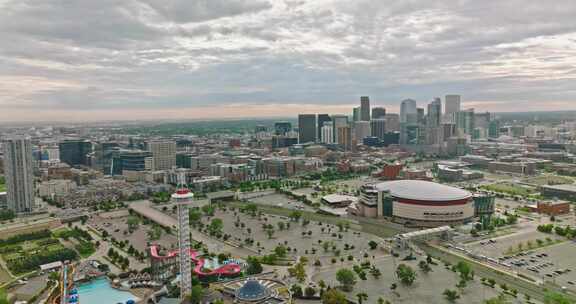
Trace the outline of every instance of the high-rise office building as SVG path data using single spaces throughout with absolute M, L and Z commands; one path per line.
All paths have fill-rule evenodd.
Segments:
M 445 114 L 450 117 L 455 113 L 460 111 L 461 109 L 461 96 L 459 95 L 446 95 L 445 98 Z
M 152 152 L 153 166 L 154 170 L 167 170 L 171 169 L 176 166 L 176 145 L 175 141 L 169 140 L 155 140 L 147 143 L 148 151 Z
M 386 115 L 386 109 L 383 107 L 376 107 L 372 108 L 372 115 L 371 119 L 384 119 Z
M 418 145 L 423 143 L 422 140 L 423 135 L 422 133 L 423 127 L 419 125 L 415 124 L 403 124 L 400 136 L 400 143 L 406 145 Z
M 376 137 L 381 140 L 383 140 L 385 136 L 386 132 L 386 127 L 387 123 L 386 119 L 372 119 L 370 123 L 371 123 L 371 136 Z
M 370 121 L 356 121 L 358 122 L 354 122 L 354 132 L 355 138 L 358 142 L 362 142 L 364 138 L 371 136 L 370 123 Z
M 338 133 L 337 130 L 340 126 L 341 127 L 349 126 L 348 117 L 344 115 L 334 115 L 331 117 L 332 121 L 332 125 L 334 129 L 333 134 L 334 132 L 334 141 L 335 143 L 339 143 L 340 141 L 338 137 Z
M 500 122 L 497 120 L 491 120 L 488 127 L 488 137 L 491 138 L 496 138 L 500 137 Z
M 442 118 L 442 103 L 440 98 L 435 98 L 428 106 L 428 112 L 426 121 L 428 127 L 432 128 L 440 126 Z
M 351 127 L 347 125 L 345 126 L 341 126 L 337 127 L 337 140 L 338 138 L 337 144 L 339 144 L 345 151 L 349 151 L 352 150 L 352 136 Z
M 91 166 L 97 170 L 101 171 L 106 175 L 111 175 L 111 169 L 113 158 L 115 154 L 119 149 L 119 144 L 115 142 L 101 142 L 96 144 L 94 148 L 94 157 L 92 163 L 91 161 Z
M 417 108 L 417 123 L 424 126 L 426 118 L 425 117 L 425 112 L 424 108 Z
M 285 121 L 282 121 L 274 123 L 275 135 L 285 136 L 289 135 L 288 134 L 292 129 L 292 124 L 289 122 Z
M 66 140 L 59 143 L 60 161 L 65 163 L 71 166 L 77 166 L 81 165 L 88 166 L 89 164 L 87 156 L 89 154 L 92 152 L 92 145 L 90 142 L 82 140 Z
M 468 135 L 472 135 L 475 128 L 475 116 L 474 109 L 467 109 L 469 110 L 459 111 L 454 114 L 456 126 L 456 129 L 459 134 L 460 135 L 464 134 Z
M 386 132 L 399 132 L 400 130 L 400 116 L 394 113 L 390 113 L 385 115 L 386 125 Z
M 316 122 L 316 114 L 300 114 L 298 117 L 299 139 L 299 143 L 304 143 L 315 142 L 316 140 L 317 129 Z
M 327 144 L 333 144 L 334 142 L 334 134 L 333 123 L 330 121 L 326 121 L 322 127 L 321 132 L 321 142 Z
M 406 99 L 401 102 L 400 119 L 400 123 L 417 123 L 417 104 L 415 100 L 410 99 Z
M 370 104 L 369 97 L 367 96 L 361 96 L 360 116 L 360 120 L 363 121 L 370 121 L 371 117 L 370 116 Z
M 146 160 L 153 157 L 153 153 L 149 151 L 133 150 L 121 150 L 123 151 L 118 151 L 112 160 L 112 166 L 111 171 L 113 175 L 122 175 L 124 171 L 146 171 Z
M 326 122 L 330 122 L 331 120 L 330 115 L 328 114 L 318 114 L 317 119 L 317 127 L 318 131 L 317 138 L 319 141 L 321 138 L 321 133 L 322 128 Z
M 7 139 L 3 141 L 4 167 L 5 178 L 7 190 L 7 196 L 6 207 L 16 213 L 29 213 L 33 211 L 35 207 L 34 187 L 33 164 L 32 145 L 29 138 L 15 138 L 11 139 Z
M 353 110 L 352 120 L 353 122 L 362 120 L 361 119 L 361 108 L 359 107 L 354 107 Z

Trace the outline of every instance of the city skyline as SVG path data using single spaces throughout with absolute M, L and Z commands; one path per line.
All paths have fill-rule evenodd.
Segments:
M 421 0 L 408 3 L 400 1 L 361 1 L 349 3 L 325 0 L 319 1 L 216 0 L 205 2 L 141 0 L 123 1 L 108 0 L 98 3 L 46 1 L 41 2 L 0 0 L 0 37 L 6 42 L 0 50 L 0 91 L 0 121 L 81 121 L 139 119 L 193 119 L 291 116 L 304 112 L 349 113 L 344 109 L 356 104 L 360 96 L 370 96 L 372 106 L 382 106 L 395 113 L 402 99 L 415 99 L 420 106 L 435 97 L 455 93 L 463 96 L 462 107 L 491 112 L 562 110 L 576 110 L 576 93 L 572 87 L 575 76 L 576 23 L 573 19 L 576 3 L 565 0 L 555 1 L 553 5 L 532 1 L 509 1 L 489 4 L 472 1 L 433 3 Z

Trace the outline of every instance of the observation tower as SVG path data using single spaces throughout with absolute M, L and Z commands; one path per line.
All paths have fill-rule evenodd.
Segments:
M 189 257 L 190 247 L 190 236 L 189 213 L 188 206 L 192 203 L 193 193 L 186 187 L 185 176 L 181 173 L 178 177 L 178 184 L 176 192 L 171 197 L 173 202 L 177 204 L 178 228 L 179 254 L 180 274 L 180 299 L 184 299 L 186 295 L 190 295 L 192 286 L 191 269 L 191 261 Z

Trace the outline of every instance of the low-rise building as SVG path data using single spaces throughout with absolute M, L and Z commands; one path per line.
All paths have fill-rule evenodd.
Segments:
M 572 184 L 567 184 L 563 185 L 548 185 L 540 187 L 542 195 L 548 198 L 554 198 L 571 201 L 576 201 L 576 185 Z
M 51 198 L 56 195 L 64 195 L 69 193 L 77 187 L 73 181 L 69 180 L 57 179 L 59 180 L 51 180 L 42 182 L 37 184 L 38 195 L 41 197 L 47 197 Z
M 491 172 L 502 172 L 519 174 L 524 175 L 534 175 L 536 172 L 536 163 L 530 162 L 511 162 L 499 161 L 495 161 L 488 164 L 488 170 Z
M 571 203 L 566 201 L 542 201 L 537 203 L 537 212 L 542 214 L 546 214 L 552 216 L 562 215 L 565 214 L 569 214 L 571 209 L 571 207 L 570 209 Z
M 357 198 L 353 196 L 336 194 L 333 194 L 322 197 L 322 201 L 323 203 L 328 205 L 333 208 L 344 208 L 357 201 Z

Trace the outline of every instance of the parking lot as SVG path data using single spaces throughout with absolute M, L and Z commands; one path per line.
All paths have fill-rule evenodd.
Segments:
M 348 229 L 341 229 L 334 225 L 313 221 L 304 226 L 304 220 L 296 222 L 282 216 L 265 214 L 260 217 L 234 211 L 217 209 L 213 217 L 203 217 L 202 222 L 207 226 L 213 218 L 220 218 L 223 222 L 222 233 L 230 236 L 229 241 L 241 244 L 246 248 L 265 254 L 272 252 L 277 246 L 282 244 L 291 249 L 287 255 L 293 257 L 306 256 L 314 260 L 319 259 L 323 264 L 330 263 L 332 258 L 346 258 L 350 255 L 357 259 L 363 258 L 365 254 L 376 257 L 386 254 L 382 250 L 370 250 L 369 242 L 374 241 L 378 243 L 384 242 L 379 237 Z M 268 235 L 262 225 L 269 225 L 274 234 Z M 254 243 L 248 244 L 244 243 L 246 239 L 252 239 Z
M 543 281 L 552 282 L 562 287 L 576 291 L 576 260 L 573 253 L 576 252 L 576 244 L 572 241 L 568 241 L 559 244 L 532 251 L 522 256 L 509 259 L 509 263 L 519 262 L 519 266 L 515 266 L 516 270 L 522 273 L 539 279 Z
M 526 229 L 515 232 L 515 233 L 491 239 L 492 242 L 485 240 L 467 244 L 466 248 L 476 254 L 494 258 L 497 258 L 505 256 L 515 252 L 520 252 L 532 248 L 540 247 L 539 244 L 548 245 L 556 242 L 563 239 L 562 238 L 551 234 L 547 234 L 533 230 Z
M 273 195 L 268 195 L 248 200 L 257 204 L 267 205 L 284 208 L 298 210 L 306 211 L 310 211 L 314 212 L 315 209 L 287 196 L 283 194 L 271 194 Z

